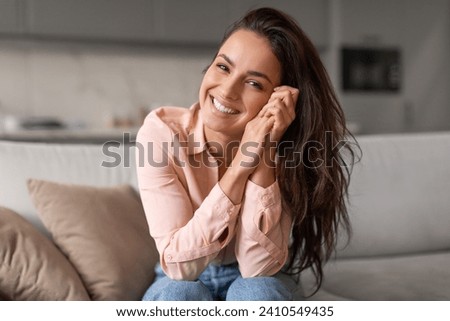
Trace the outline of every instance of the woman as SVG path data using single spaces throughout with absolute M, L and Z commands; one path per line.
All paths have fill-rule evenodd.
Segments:
M 156 271 L 156 279 L 144 296 L 143 300 L 291 300 L 295 282 L 280 271 L 283 267 L 293 275 L 307 268 L 313 269 L 320 287 L 322 276 L 322 266 L 333 250 L 339 223 L 349 226 L 344 201 L 348 183 L 347 171 L 343 164 L 343 149 L 351 150 L 347 144 L 339 144 L 348 133 L 343 114 L 318 54 L 311 42 L 290 17 L 274 9 L 262 8 L 250 12 L 228 30 L 211 65 L 206 70 L 199 92 L 199 101 L 190 108 L 163 107 L 149 114 L 137 136 L 139 188 L 150 231 L 160 254 L 160 262 Z

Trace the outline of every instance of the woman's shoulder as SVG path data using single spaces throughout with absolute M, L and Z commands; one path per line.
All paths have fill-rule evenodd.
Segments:
M 189 108 L 172 106 L 163 106 L 153 110 L 147 115 L 141 128 L 140 131 L 150 132 L 156 135 L 166 136 L 167 134 L 174 135 L 187 136 L 194 126 L 197 119 L 198 108 L 198 102 Z
M 172 106 L 163 106 L 158 108 L 151 111 L 147 117 L 151 119 L 158 120 L 168 125 L 185 125 L 190 123 L 192 115 L 192 109 L 196 106 L 194 105 L 189 108 Z

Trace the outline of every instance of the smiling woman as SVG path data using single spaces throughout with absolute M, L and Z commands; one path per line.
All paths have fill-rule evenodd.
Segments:
M 350 151 L 348 162 L 353 162 L 353 151 L 347 143 L 340 149 L 333 148 L 351 134 L 346 129 L 344 116 L 316 50 L 300 28 L 288 15 L 270 8 L 262 8 L 250 12 L 228 29 L 212 62 L 206 71 L 199 92 L 199 100 L 189 108 L 161 107 L 148 115 L 138 134 L 137 165 L 140 192 L 151 234 L 156 243 L 160 257 L 155 282 L 144 295 L 144 300 L 291 300 L 296 284 L 294 276 L 309 267 L 316 273 L 318 288 L 321 283 L 323 263 L 334 248 L 339 222 L 349 227 L 344 200 L 348 184 L 348 170 L 344 161 L 344 150 Z M 163 166 L 155 166 L 161 158 L 169 161 Z

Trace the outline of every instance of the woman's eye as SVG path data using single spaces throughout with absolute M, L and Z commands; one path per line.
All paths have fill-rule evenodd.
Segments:
M 255 81 L 249 81 L 248 83 L 252 86 L 258 89 L 262 89 L 263 88 L 261 84 Z
M 217 64 L 217 67 L 222 70 L 227 72 L 228 70 L 229 72 L 229 69 L 226 65 L 222 64 Z

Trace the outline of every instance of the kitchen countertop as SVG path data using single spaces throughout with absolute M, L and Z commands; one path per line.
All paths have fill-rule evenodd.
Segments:
M 138 128 L 132 128 L 109 128 L 87 129 L 35 129 L 27 130 L 23 129 L 19 129 L 11 131 L 0 131 L 0 140 L 19 141 L 35 142 L 58 143 L 73 143 L 94 144 L 113 143 L 117 142 L 121 144 L 134 144 Z

